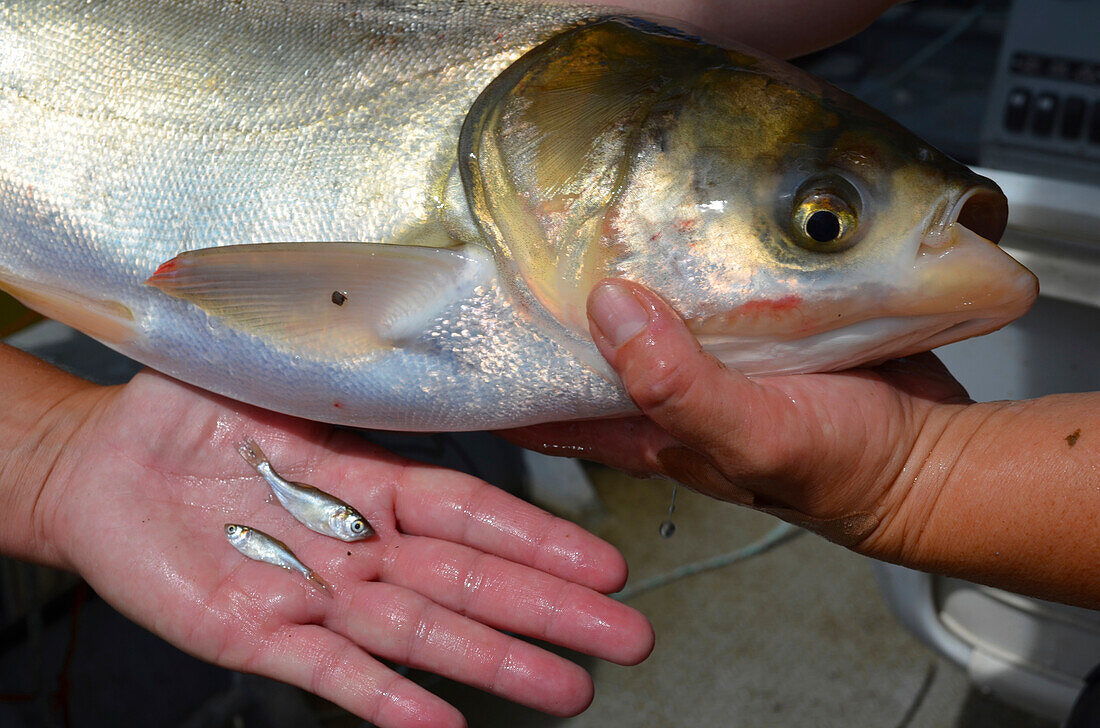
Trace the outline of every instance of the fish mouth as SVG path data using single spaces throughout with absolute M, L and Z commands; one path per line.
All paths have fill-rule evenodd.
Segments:
M 884 313 L 898 322 L 898 353 L 868 357 L 868 363 L 877 363 L 894 356 L 904 356 L 995 331 L 1020 317 L 1030 309 L 1038 296 L 1038 280 L 1032 273 L 998 246 L 1008 224 L 1008 202 L 1000 188 L 990 180 L 979 178 L 979 183 L 967 189 L 949 206 L 938 224 L 933 225 L 921 241 L 909 276 L 910 284 L 900 289 Z
M 951 208 L 945 219 L 945 229 L 955 224 L 960 225 L 993 244 L 998 244 L 1007 227 L 1009 211 L 1007 198 L 996 184 L 982 177 L 983 183 L 970 188 L 962 194 Z
M 904 356 L 995 331 L 1020 317 L 1030 309 L 1038 295 L 1038 282 L 1034 274 L 997 246 L 1006 229 L 1008 221 L 1008 200 L 996 183 L 980 177 L 978 183 L 965 190 L 946 210 L 939 223 L 932 226 L 921 241 L 909 275 L 909 284 L 900 288 L 884 311 L 887 319 L 895 322 L 898 330 L 891 346 L 897 350 L 869 356 L 867 363 L 878 363 L 894 356 Z
M 1032 273 L 997 246 L 1007 226 L 1008 216 L 1007 198 L 995 184 L 982 178 L 984 183 L 966 190 L 950 207 L 940 223 L 933 226 L 921 241 L 912 268 L 909 285 L 898 298 L 893 313 L 899 314 L 938 315 L 964 314 L 969 321 L 986 320 L 997 328 L 1017 318 L 1030 308 L 1038 294 L 1038 281 Z M 970 327 L 958 331 L 969 331 Z

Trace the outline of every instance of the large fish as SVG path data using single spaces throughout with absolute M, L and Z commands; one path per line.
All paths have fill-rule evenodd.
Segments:
M 754 374 L 834 370 L 910 353 L 998 328 L 1025 312 L 1036 295 L 1035 278 L 995 246 L 1008 215 L 1001 191 L 863 104 L 787 64 L 743 50 L 719 48 L 663 23 L 600 7 L 478 0 L 273 1 L 5 0 L 0 3 L 0 286 L 31 306 L 173 376 L 238 399 L 316 420 L 389 429 L 474 429 L 628 413 L 632 404 L 590 341 L 584 311 L 586 295 L 605 276 L 624 276 L 655 289 L 677 308 L 706 347 L 730 365 Z

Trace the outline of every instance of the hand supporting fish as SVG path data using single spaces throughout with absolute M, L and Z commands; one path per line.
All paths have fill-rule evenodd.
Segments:
M 537 449 L 601 462 L 642 475 L 662 474 L 711 496 L 766 511 L 876 559 L 1092 609 L 1100 609 L 1100 582 L 1091 577 L 1100 554 L 1100 535 L 1093 526 L 1100 507 L 1100 450 L 1094 445 L 1083 453 L 1075 443 L 1082 430 L 1100 431 L 1100 392 L 1048 396 L 1026 401 L 974 402 L 932 353 L 892 360 L 877 367 L 844 372 L 750 378 L 727 368 L 703 350 L 675 311 L 657 295 L 629 282 L 607 281 L 592 296 L 589 311 L 595 339 L 643 412 L 639 417 L 535 426 L 507 433 L 512 440 Z
M 652 647 L 652 632 L 643 615 L 601 594 L 622 587 L 627 567 L 613 546 L 470 476 L 406 461 L 330 427 L 274 414 L 205 393 L 150 370 L 121 387 L 98 387 L 37 362 L 14 374 L 10 363 L 33 359 L 0 344 L 0 398 L 0 442 L 17 443 L 0 462 L 0 493 L 8 521 L 0 533 L 0 552 L 80 573 L 101 597 L 131 619 L 193 655 L 225 667 L 277 678 L 311 691 L 382 727 L 466 725 L 459 711 L 390 667 L 395 663 L 443 675 L 553 714 L 573 714 L 583 709 L 592 697 L 592 681 L 582 667 L 512 635 L 527 635 L 615 662 L 639 662 Z M 279 569 L 249 564 L 225 543 L 224 522 L 245 523 L 272 534 L 286 528 L 290 518 L 264 502 L 265 490 L 254 477 L 241 477 L 236 444 L 247 438 L 280 442 L 280 458 L 305 465 L 319 482 L 331 483 L 335 496 L 372 504 L 368 515 L 381 537 L 350 545 L 332 538 L 310 537 L 293 541 L 295 556 L 332 583 L 332 599 L 315 597 Z M 36 449 L 24 459 L 24 442 Z M 170 724 L 187 716 L 165 715 Z
M 263 3 L 101 1 L 91 16 L 81 1 L 22 5 L 0 17 L 0 171 L 0 289 L 164 372 L 238 399 L 315 420 L 390 429 L 476 429 L 629 413 L 634 406 L 589 337 L 583 303 L 596 282 L 609 275 L 639 281 L 668 300 L 708 351 L 738 370 L 757 375 L 841 369 L 916 352 L 998 328 L 1022 314 L 1036 297 L 1035 278 L 996 247 L 1008 213 L 1000 190 L 846 94 L 786 64 L 747 50 L 722 49 L 663 22 L 597 6 L 458 0 L 376 4 L 291 2 L 274 10 Z

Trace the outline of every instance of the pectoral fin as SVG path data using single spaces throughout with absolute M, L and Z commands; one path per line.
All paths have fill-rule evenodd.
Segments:
M 352 357 L 393 345 L 421 333 L 448 305 L 470 294 L 476 286 L 488 280 L 495 269 L 490 252 L 475 245 L 448 248 L 358 243 L 318 243 L 312 242 L 227 246 L 186 252 L 162 265 L 146 282 L 170 295 L 190 302 L 235 328 L 299 349 L 329 356 Z

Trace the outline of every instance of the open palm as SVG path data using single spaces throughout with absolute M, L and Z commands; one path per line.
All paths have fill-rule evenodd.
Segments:
M 269 676 L 306 688 L 381 726 L 462 725 L 462 716 L 446 703 L 387 667 L 378 658 L 436 672 L 554 714 L 571 715 L 585 708 L 593 695 L 590 678 L 578 665 L 497 630 L 528 635 L 620 663 L 640 662 L 652 648 L 652 631 L 643 616 L 599 593 L 618 589 L 626 579 L 625 563 L 614 548 L 576 527 L 469 476 L 400 459 L 333 428 L 263 411 L 204 393 L 153 372 L 142 372 L 129 384 L 105 391 L 104 402 L 76 433 L 52 472 L 35 511 L 39 522 L 51 525 L 54 546 L 100 595 L 126 615 L 190 653 L 224 666 Z M 311 532 L 268 498 L 268 486 L 237 454 L 238 443 L 255 438 L 285 477 L 316 485 L 358 508 L 378 533 L 368 540 L 349 544 Z M 251 525 L 281 540 L 334 588 L 331 599 L 297 574 L 243 557 L 224 538 L 223 523 Z

